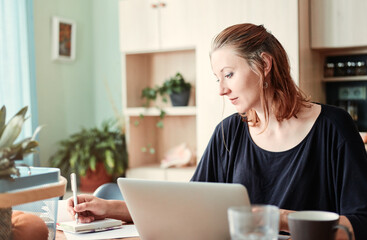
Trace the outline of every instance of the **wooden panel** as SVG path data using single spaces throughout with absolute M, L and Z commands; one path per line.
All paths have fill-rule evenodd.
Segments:
M 191 179 L 195 171 L 196 167 L 173 168 L 170 168 L 166 169 L 162 168 L 158 165 L 150 165 L 152 166 L 147 166 L 130 169 L 127 172 L 127 173 L 126 177 L 131 178 L 132 178 L 155 180 L 179 181 L 185 182 L 189 182 Z
M 166 178 L 166 180 L 171 181 L 178 181 L 189 182 L 191 179 L 195 171 L 196 167 L 188 167 L 186 168 L 173 168 L 167 169 Z
M 158 180 L 162 181 L 166 180 L 166 176 L 165 169 L 160 168 L 158 165 L 152 165 L 154 166 L 149 166 L 134 168 L 129 169 L 127 172 L 126 177 L 131 178 L 143 179 L 154 180 Z
M 310 34 L 309 7 L 309 1 L 299 1 L 299 53 L 300 57 L 299 64 L 299 74 L 300 78 L 299 82 L 299 86 L 304 93 L 311 98 L 312 101 L 318 102 L 325 103 L 325 96 L 322 82 L 321 81 L 323 62 L 319 53 L 311 50 L 310 43 Z
M 168 150 L 182 143 L 186 143 L 188 148 L 190 149 L 193 154 L 194 161 L 196 162 L 196 116 L 166 116 L 164 119 L 164 128 L 158 132 L 158 136 L 159 142 L 157 142 L 158 148 L 157 155 L 159 163 L 164 156 Z
M 145 152 L 141 151 L 143 147 L 147 147 L 149 144 L 157 151 L 159 147 L 157 138 L 158 132 L 162 130 L 158 128 L 157 129 L 156 124 L 158 120 L 158 117 L 145 117 L 143 120 L 138 117 L 131 117 L 129 125 L 129 140 L 128 145 L 129 163 L 129 167 L 132 168 L 141 166 L 145 165 L 158 164 L 157 153 L 153 154 L 149 153 L 149 151 Z M 137 127 L 134 123 L 135 121 L 139 121 L 139 125 Z
M 145 117 L 142 120 L 138 117 L 131 117 L 129 127 L 130 131 L 128 147 L 129 153 L 129 167 L 133 168 L 136 167 L 153 164 L 159 164 L 168 150 L 180 144 L 185 142 L 193 154 L 193 160 L 196 161 L 196 116 L 166 116 L 164 119 L 164 128 L 157 128 L 155 124 L 159 121 L 159 117 Z M 149 148 L 147 152 L 142 152 L 142 147 L 147 147 L 152 146 L 155 150 L 154 154 L 149 153 Z M 137 119 L 140 123 L 137 127 L 134 123 Z
M 159 48 L 158 27 L 158 9 L 152 7 L 151 5 L 154 1 L 140 0 L 120 0 L 119 5 L 119 12 L 120 46 L 121 51 L 151 50 Z
M 187 46 L 192 46 L 195 42 L 194 27 L 197 23 L 197 19 L 193 18 L 195 14 L 193 10 L 196 9 L 196 0 L 186 0 L 182 1 L 172 0 L 164 0 L 165 6 L 160 8 L 159 22 L 160 38 L 160 48 L 167 48 Z
M 356 47 L 367 46 L 367 28 L 363 27 L 366 20 L 365 17 L 365 12 L 367 8 L 367 1 L 363 0 L 356 0 L 352 1 L 342 0 L 311 0 L 311 44 L 312 48 L 337 48 Z
M 146 86 L 151 86 L 151 79 L 150 74 L 151 76 L 150 67 L 151 63 L 149 55 L 141 54 L 137 54 L 135 55 L 126 55 L 126 91 L 127 95 L 126 98 L 127 103 L 127 107 L 138 107 L 142 106 L 143 102 L 141 98 L 141 93 L 142 89 Z

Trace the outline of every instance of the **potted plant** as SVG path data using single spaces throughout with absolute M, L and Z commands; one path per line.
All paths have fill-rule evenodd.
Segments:
M 19 170 L 16 166 L 15 161 L 18 160 L 22 160 L 24 156 L 34 153 L 38 143 L 33 137 L 26 138 L 15 143 L 22 129 L 22 127 L 26 119 L 25 115 L 27 111 L 28 107 L 23 108 L 9 120 L 6 125 L 6 108 L 4 105 L 0 110 L 0 180 L 15 181 L 14 178 L 16 176 L 20 176 Z M 11 233 L 11 220 L 12 208 L 11 207 L 7 208 L 0 208 L 0 225 L 3 230 L 0 233 L 0 239 L 10 239 Z
M 191 85 L 189 82 L 186 82 L 181 73 L 177 72 L 176 74 L 164 82 L 162 86 L 157 85 L 154 87 L 147 87 L 143 89 L 141 97 L 146 100 L 143 106 L 145 107 L 149 107 L 151 102 L 156 100 L 158 96 L 161 96 L 163 102 L 167 102 L 167 96 L 170 96 L 171 102 L 173 106 L 187 106 L 190 95 Z
M 176 74 L 164 82 L 162 86 L 157 85 L 154 87 L 147 87 L 142 90 L 141 98 L 145 100 L 143 104 L 144 107 L 150 107 L 152 101 L 156 101 L 159 95 L 163 102 L 167 102 L 167 96 L 169 96 L 171 100 L 172 106 L 187 106 L 190 96 L 191 84 L 185 81 L 181 73 L 177 72 Z M 163 121 L 162 121 L 166 114 L 162 107 L 155 105 L 155 107 L 159 109 L 160 113 L 160 121 L 155 125 L 161 129 L 163 126 Z M 140 116 L 142 119 L 144 116 L 142 113 Z M 135 122 L 135 126 L 139 124 L 139 122 Z
M 62 172 L 68 176 L 70 172 L 75 171 L 80 176 L 80 190 L 86 192 L 92 192 L 99 186 L 105 183 L 113 181 L 118 177 L 123 176 L 128 166 L 128 156 L 124 131 L 111 121 L 104 121 L 101 128 L 95 127 L 88 129 L 84 128 L 80 131 L 72 135 L 67 139 L 60 141 L 58 150 L 55 154 L 51 156 L 50 161 L 53 166 L 60 168 Z
M 189 99 L 190 95 L 191 85 L 190 83 L 185 81 L 181 73 L 177 72 L 175 76 L 173 76 L 164 82 L 161 88 L 160 87 L 160 92 L 162 92 L 165 94 L 169 95 L 173 106 L 187 106 L 188 104 Z

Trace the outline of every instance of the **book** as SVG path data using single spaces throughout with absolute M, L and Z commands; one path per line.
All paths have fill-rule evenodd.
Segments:
M 88 223 L 76 223 L 76 221 L 71 221 L 61 222 L 57 224 L 57 229 L 60 230 L 68 232 L 79 233 L 92 232 L 103 231 L 117 228 L 122 227 L 122 222 L 123 221 L 114 219 L 107 218 L 102 220 L 98 220 Z

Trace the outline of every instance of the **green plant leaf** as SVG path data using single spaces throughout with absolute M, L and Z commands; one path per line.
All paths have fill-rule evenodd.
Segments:
M 165 111 L 161 109 L 160 112 L 160 118 L 163 119 L 165 117 L 166 113 Z
M 0 136 L 1 136 L 3 131 L 5 127 L 6 115 L 6 107 L 4 106 L 3 105 L 0 111 Z
M 89 165 L 91 170 L 94 171 L 96 170 L 97 161 L 95 156 L 93 156 L 90 158 L 90 162 Z
M 157 122 L 156 125 L 157 128 L 163 128 L 164 126 L 164 124 L 162 120 L 161 120 Z
M 127 168 L 127 151 L 125 137 L 122 130 L 116 128 L 122 125 L 116 125 L 114 121 L 104 121 L 100 128 L 96 127 L 90 128 L 82 128 L 80 131 L 73 134 L 67 139 L 60 141 L 58 150 L 50 159 L 51 164 L 60 168 L 63 173 L 70 171 L 70 169 L 74 169 L 74 171 L 78 171 L 81 175 L 86 173 L 88 169 L 94 170 L 97 166 L 98 161 L 104 163 L 107 171 L 113 175 L 122 175 Z M 118 168 L 118 161 L 124 162 L 123 166 Z M 125 152 L 126 154 L 121 154 Z
M 23 124 L 25 120 L 23 116 L 19 116 L 19 115 L 12 118 L 5 127 L 0 139 L 0 149 L 4 147 L 7 147 L 13 144 L 13 143 L 19 135 L 22 129 Z
M 110 168 L 114 168 L 115 164 L 113 157 L 113 155 L 111 151 L 107 150 L 105 153 L 106 161 L 107 166 Z
M 76 165 L 78 158 L 78 152 L 73 152 L 71 155 L 69 162 L 70 162 L 70 166 L 73 168 L 77 167 L 76 166 Z

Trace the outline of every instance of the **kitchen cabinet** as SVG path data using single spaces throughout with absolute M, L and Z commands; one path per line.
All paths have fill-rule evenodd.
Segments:
M 367 1 L 363 0 L 355 0 L 351 1 L 345 0 L 311 0 L 310 16 L 311 18 L 311 46 L 313 49 L 334 48 L 341 48 L 360 47 L 367 46 L 367 28 L 364 27 L 365 19 L 365 12 L 367 8 Z
M 159 0 L 120 0 L 119 5 L 120 45 L 121 51 L 128 52 L 142 52 L 173 48 L 180 48 L 194 45 L 195 34 L 193 32 L 195 21 L 193 15 L 195 12 L 195 0 L 187 0 L 183 1 L 171 0 L 157 1 Z

